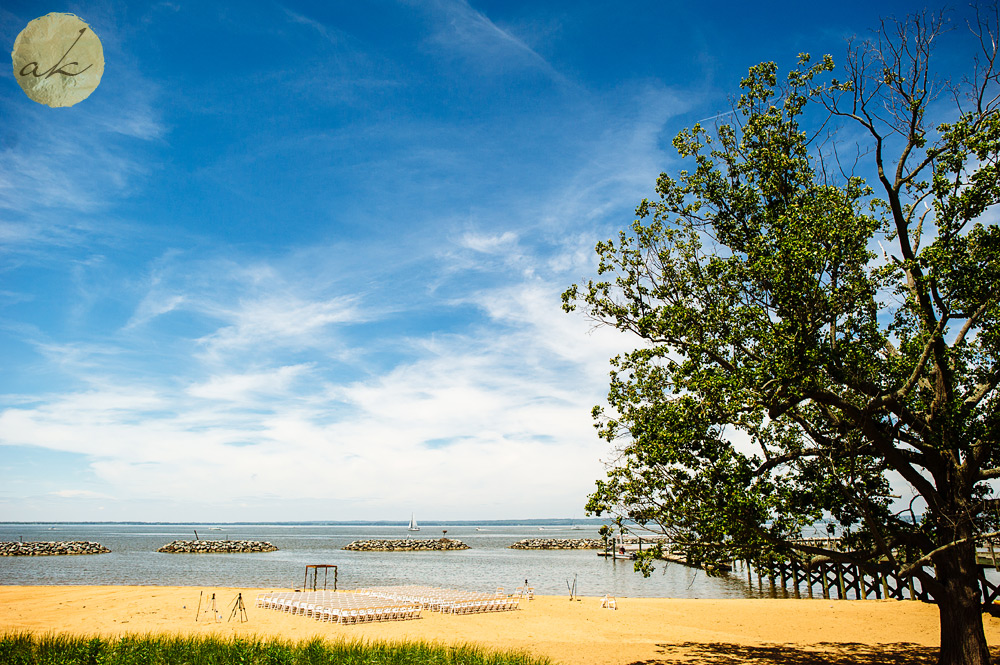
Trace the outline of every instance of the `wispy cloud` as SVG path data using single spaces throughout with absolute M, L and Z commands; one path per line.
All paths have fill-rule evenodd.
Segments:
M 179 309 L 186 303 L 186 297 L 178 294 L 147 294 L 147 296 L 143 299 L 126 325 L 126 329 L 132 328 L 143 325 L 155 318 Z
M 217 316 L 229 319 L 232 323 L 198 340 L 212 357 L 222 353 L 238 351 L 261 345 L 300 347 L 311 346 L 316 335 L 331 324 L 364 322 L 364 316 L 356 305 L 356 297 L 346 296 L 317 302 L 305 302 L 292 298 L 268 298 L 241 303 L 238 309 L 214 310 Z
M 51 495 L 62 498 L 75 499 L 107 499 L 114 498 L 109 495 L 88 490 L 68 489 L 67 489 L 50 492 Z
M 286 7 L 281 7 L 290 22 L 306 26 L 314 30 L 326 40 L 335 43 L 341 41 L 341 36 L 334 30 L 329 26 L 314 19 L 308 17 L 302 14 L 291 10 Z
M 123 160 L 106 154 L 96 145 L 85 147 L 75 138 L 69 139 L 57 132 L 43 131 L 38 135 L 0 152 L 0 209 L 22 213 L 34 211 L 43 208 L 67 208 L 83 212 L 90 212 L 96 209 L 101 199 L 96 184 L 92 178 L 81 177 L 80 165 L 84 157 L 96 154 L 108 159 L 110 170 L 116 174 L 111 180 L 120 182 L 123 169 L 128 170 Z
M 103 113 L 83 114 L 61 123 L 50 116 L 36 115 L 37 124 L 28 131 L 27 123 L 18 123 L 10 130 L 18 139 L 0 152 L 0 208 L 21 213 L 49 209 L 69 209 L 80 212 L 92 212 L 127 190 L 137 176 L 147 173 L 149 169 L 130 150 L 111 137 L 117 134 L 147 140 L 161 136 L 163 129 L 149 113 L 133 107 L 125 111 L 126 115 L 111 123 Z M 15 105 L 34 102 L 18 100 L 1 104 L 10 113 Z M 104 129 L 95 132 L 95 125 Z
M 433 44 L 470 59 L 481 67 L 492 70 L 503 70 L 514 64 L 537 70 L 559 83 L 568 83 L 567 79 L 543 57 L 509 29 L 502 27 L 493 21 L 484 13 L 474 8 L 465 0 L 438 0 L 430 5 L 441 18 L 440 26 L 433 36 Z
M 0 97 L 0 114 L 5 120 L 0 143 L 0 249 L 6 252 L 32 252 L 46 246 L 69 247 L 111 237 L 122 231 L 120 223 L 103 215 L 123 198 L 135 193 L 137 184 L 151 172 L 146 147 L 163 139 L 167 130 L 156 107 L 157 85 L 139 74 L 136 68 L 119 67 L 108 73 L 92 96 L 72 108 L 72 113 L 60 113 L 31 101 L 11 84 L 18 94 Z M 104 26 L 102 39 L 109 62 L 122 62 L 115 35 L 109 26 Z
M 199 398 L 233 402 L 252 403 L 261 399 L 286 394 L 295 380 L 310 369 L 310 365 L 303 364 L 283 367 L 268 371 L 235 374 L 215 375 L 206 381 L 189 386 L 186 391 L 192 396 Z
M 310 517 L 386 518 L 401 509 L 449 518 L 579 514 L 607 447 L 594 434 L 588 413 L 606 392 L 607 359 L 635 341 L 560 310 L 560 292 L 593 270 L 593 244 L 626 221 L 665 163 L 661 131 L 689 102 L 656 83 L 623 83 L 612 93 L 550 85 L 563 79 L 517 32 L 461 1 L 433 5 L 430 48 L 488 72 L 541 72 L 542 89 L 558 88 L 550 108 L 460 120 L 426 116 L 403 99 L 379 117 L 329 123 L 326 105 L 296 133 L 272 132 L 269 121 L 249 128 L 253 151 L 242 141 L 199 163 L 181 164 L 213 184 L 203 198 L 202 238 L 172 233 L 139 257 L 116 252 L 69 252 L 67 274 L 82 275 L 56 304 L 55 316 L 70 323 L 7 330 L 29 345 L 39 366 L 60 381 L 40 390 L 6 388 L 0 417 L 0 446 L 45 450 L 83 465 L 92 483 L 83 486 L 63 474 L 42 490 L 51 500 L 100 499 L 120 518 L 175 519 L 203 517 L 201 506 L 179 500 L 209 487 L 225 488 L 217 520 L 247 515 L 236 504 L 252 505 L 254 519 L 287 519 L 289 505 L 312 505 Z M 22 245 L 55 241 L 42 222 L 52 219 L 67 248 L 94 242 L 110 202 L 156 182 L 150 156 L 174 139 L 170 124 L 145 103 L 95 122 L 103 147 L 83 161 L 88 142 L 10 145 L 8 160 L 28 159 L 41 179 L 57 170 L 59 149 L 99 171 L 98 187 L 73 189 L 75 174 L 51 192 L 32 184 L 43 206 L 28 205 L 12 161 L 0 162 L 0 198 L 7 186 L 8 236 Z M 362 47 L 307 14 L 280 8 L 279 28 L 325 50 L 317 61 L 333 63 L 346 48 L 348 64 L 368 58 Z M 284 93 L 308 82 L 268 70 L 247 75 Z M 265 219 L 247 220 L 223 208 L 261 200 Z M 209 96 L 197 112 L 226 108 L 230 100 Z M 547 478 L 526 491 L 522 479 L 537 472 Z M 358 73 L 333 68 L 351 82 L 375 70 Z M 83 263 L 99 253 L 111 267 Z M 254 241 L 255 228 L 271 234 L 268 241 Z M 303 233 L 286 240 L 274 228 Z M 161 205 L 184 207 L 173 195 Z M 177 177 L 178 197 L 190 193 Z M 214 234 L 227 224 L 239 231 Z
M 13 406 L 0 413 L 3 444 L 41 447 L 87 456 L 91 472 L 122 500 L 184 495 L 203 482 L 226 488 L 229 495 L 251 503 L 274 493 L 286 501 L 317 499 L 352 510 L 354 516 L 382 517 L 402 505 L 427 513 L 464 517 L 536 513 L 538 501 L 549 501 L 554 514 L 573 514 L 600 468 L 601 445 L 593 436 L 586 414 L 603 390 L 604 359 L 621 341 L 610 330 L 588 336 L 586 322 L 558 312 L 558 285 L 536 281 L 483 291 L 467 301 L 484 314 L 483 323 L 461 333 L 437 333 L 426 337 L 395 340 L 410 349 L 410 359 L 369 377 L 347 382 L 336 381 L 313 363 L 214 373 L 202 380 L 141 380 L 120 376 L 111 383 L 92 378 L 101 369 L 78 366 L 77 370 L 92 377 L 90 390 L 50 396 L 42 403 Z M 512 479 L 524 473 L 525 466 L 544 472 L 561 490 L 532 492 L 529 498 Z M 288 333 L 283 324 L 252 324 L 245 327 L 258 342 Z M 302 482 L 302 460 L 315 469 L 336 469 L 335 482 Z M 315 321 L 328 321 L 327 304 L 320 300 L 299 303 L 293 310 L 313 312 Z M 462 511 L 466 496 L 490 497 Z M 244 314 L 249 321 L 271 321 L 271 315 Z M 319 352 L 337 353 L 335 346 L 320 347 Z
M 465 233 L 461 239 L 461 246 L 468 248 L 480 253 L 495 254 L 508 251 L 517 243 L 517 235 L 511 231 L 507 231 L 499 234 L 487 234 L 471 232 Z

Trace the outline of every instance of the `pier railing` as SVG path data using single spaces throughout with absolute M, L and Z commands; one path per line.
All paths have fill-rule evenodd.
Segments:
M 936 601 L 930 593 L 922 588 L 918 579 L 913 577 L 899 577 L 889 566 L 877 565 L 862 567 L 856 564 L 833 562 L 821 563 L 810 566 L 796 560 L 751 564 L 744 562 L 740 564 L 746 572 L 749 586 L 753 587 L 756 575 L 756 586 L 763 591 L 766 584 L 774 593 L 781 589 L 783 593 L 797 597 L 814 597 L 863 600 L 871 598 L 880 599 L 915 600 L 932 603 Z M 991 606 L 1000 598 L 1000 585 L 992 583 L 985 575 L 985 566 L 979 566 L 981 601 L 984 607 Z
M 857 564 L 834 562 L 820 563 L 809 566 L 795 559 L 767 564 L 762 563 L 752 564 L 742 562 L 750 586 L 754 586 L 754 572 L 756 576 L 758 588 L 764 589 L 765 580 L 770 588 L 790 592 L 796 597 L 821 597 L 827 599 L 885 599 L 933 601 L 929 593 L 921 588 L 919 581 L 912 577 L 901 578 L 887 566 L 870 566 L 867 571 Z
M 749 587 L 757 586 L 762 592 L 766 585 L 774 594 L 779 592 L 798 598 L 802 597 L 832 599 L 890 599 L 935 602 L 930 592 L 923 589 L 918 578 L 898 576 L 890 565 L 875 563 L 864 566 L 852 563 L 832 562 L 809 564 L 800 559 L 791 558 L 767 563 L 731 562 L 731 566 L 721 566 L 722 570 L 734 571 L 739 566 L 745 571 Z M 682 547 L 670 542 L 667 538 L 626 536 L 609 541 L 603 555 L 618 558 L 633 558 L 641 550 L 659 544 L 663 546 L 662 558 L 671 562 L 689 565 Z M 997 552 L 993 541 L 984 541 L 985 545 L 978 553 L 981 600 L 985 608 L 1000 600 L 1000 585 L 986 578 L 985 569 L 991 568 L 997 569 Z M 841 539 L 834 537 L 812 537 L 791 541 L 792 545 L 806 545 L 840 552 Z

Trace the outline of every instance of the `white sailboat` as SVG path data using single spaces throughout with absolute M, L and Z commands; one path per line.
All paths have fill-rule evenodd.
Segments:
M 416 522 L 413 514 L 411 512 L 411 519 L 408 527 L 408 531 L 415 532 L 420 530 Z

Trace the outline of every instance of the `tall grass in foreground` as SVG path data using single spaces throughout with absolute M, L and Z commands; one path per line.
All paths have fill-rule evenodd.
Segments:
M 532 656 L 520 651 L 493 651 L 470 645 L 448 646 L 423 642 L 394 642 L 326 641 L 319 639 L 297 642 L 274 639 L 234 637 L 230 638 L 157 635 L 135 635 L 112 638 L 89 637 L 58 634 L 7 633 L 0 636 L 0 664 L 10 665 L 362 665 L 551 665 L 548 658 Z

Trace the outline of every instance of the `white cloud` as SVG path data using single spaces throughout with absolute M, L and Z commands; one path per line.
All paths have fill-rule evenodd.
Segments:
M 341 36 L 327 25 L 284 7 L 282 7 L 289 21 L 296 24 L 304 25 L 313 29 L 326 40 L 335 43 L 341 41 Z
M 149 294 L 140 304 L 126 325 L 126 329 L 142 325 L 155 318 L 179 309 L 187 301 L 183 295 L 171 294 Z
M 101 493 L 88 490 L 68 489 L 67 489 L 50 492 L 51 495 L 62 498 L 75 499 L 110 499 L 114 497 Z
M 463 235 L 460 242 L 461 246 L 481 253 L 496 254 L 508 251 L 516 244 L 518 238 L 516 234 L 509 231 L 499 234 L 485 234 L 470 232 Z
M 186 390 L 191 396 L 206 399 L 229 401 L 249 401 L 262 397 L 277 395 L 287 392 L 296 379 L 311 368 L 309 364 L 282 367 L 275 370 L 262 372 L 219 375 L 213 376 L 207 381 L 192 385 Z
M 668 121 L 691 108 L 696 101 L 689 95 L 684 96 L 657 83 L 647 83 L 636 89 L 615 89 L 611 94 L 624 100 L 621 109 L 614 105 L 600 116 L 600 125 L 605 128 L 588 151 L 588 158 L 580 164 L 544 204 L 537 217 L 540 225 L 551 226 L 559 230 L 572 229 L 577 233 L 583 224 L 607 223 L 608 217 L 613 216 L 612 228 L 624 228 L 632 219 L 618 217 L 624 208 L 629 216 L 642 198 L 653 195 L 657 176 L 668 168 L 675 159 L 664 147 L 661 136 Z
M 510 30 L 499 26 L 483 13 L 470 6 L 466 0 L 440 0 L 432 5 L 440 14 L 442 22 L 434 38 L 435 43 L 474 60 L 481 67 L 491 69 L 504 67 L 509 63 L 517 63 L 523 66 L 537 69 L 558 82 L 565 83 L 566 79 L 539 54 Z
M 592 329 L 584 315 L 561 312 L 560 291 L 594 271 L 593 245 L 651 187 L 663 158 L 654 136 L 681 104 L 666 90 L 643 93 L 640 113 L 615 115 L 614 128 L 589 137 L 579 149 L 592 157 L 574 163 L 552 188 L 506 196 L 503 206 L 464 215 L 448 210 L 447 223 L 428 227 L 420 243 L 373 247 L 346 245 L 333 252 L 319 244 L 245 258 L 225 246 L 208 258 L 189 251 L 164 251 L 141 280 L 124 286 L 117 298 L 135 305 L 120 318 L 128 323 L 106 335 L 37 342 L 48 369 L 65 373 L 74 388 L 34 396 L 8 395 L 0 415 L 0 444 L 33 447 L 81 455 L 104 492 L 116 497 L 115 519 L 205 519 L 203 502 L 189 500 L 216 492 L 217 520 L 246 518 L 240 502 L 254 506 L 253 519 L 385 518 L 414 511 L 437 519 L 580 515 L 595 478 L 603 477 L 607 444 L 596 437 L 588 413 L 607 391 L 607 359 L 635 342 L 609 328 Z M 608 117 L 596 117 L 587 126 L 609 127 Z M 287 514 L 293 504 L 312 512 Z M 57 487 L 74 487 L 70 479 L 61 479 Z
M 8 408 L 0 414 L 1 444 L 40 447 L 86 455 L 92 473 L 123 501 L 197 495 L 212 486 L 246 502 L 269 497 L 275 501 L 315 500 L 334 507 L 350 504 L 353 517 L 383 518 L 407 510 L 448 518 L 578 514 L 595 477 L 602 474 L 599 460 L 604 446 L 593 434 L 587 412 L 604 390 L 602 374 L 590 364 L 604 365 L 607 344 L 586 348 L 585 322 L 558 312 L 558 293 L 551 285 L 537 284 L 482 292 L 476 299 L 496 325 L 482 325 L 467 333 L 404 340 L 416 357 L 382 374 L 345 384 L 318 382 L 314 375 L 305 391 L 296 382 L 316 372 L 315 365 L 297 364 L 241 373 L 220 373 L 182 387 L 133 383 L 53 396 L 42 403 Z
M 332 324 L 360 323 L 365 320 L 353 297 L 342 297 L 310 303 L 291 296 L 286 299 L 269 297 L 239 303 L 237 307 L 225 311 L 216 309 L 215 315 L 233 322 L 197 340 L 203 345 L 209 358 L 218 359 L 221 354 L 236 352 L 261 345 L 300 348 L 317 346 L 316 336 L 322 333 L 323 329 Z

